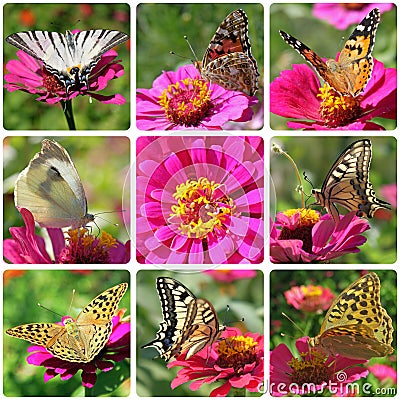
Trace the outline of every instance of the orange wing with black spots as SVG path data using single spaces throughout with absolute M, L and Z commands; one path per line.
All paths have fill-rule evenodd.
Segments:
M 313 66 L 324 81 L 340 94 L 355 97 L 364 90 L 371 76 L 373 64 L 372 52 L 375 40 L 375 35 L 380 19 L 380 12 L 377 7 L 371 11 L 355 29 L 346 42 L 344 47 L 340 53 L 338 60 L 329 59 L 325 62 L 311 49 L 294 37 L 280 30 L 281 37 Z

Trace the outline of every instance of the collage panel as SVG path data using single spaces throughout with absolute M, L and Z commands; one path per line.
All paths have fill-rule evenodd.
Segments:
M 264 124 L 264 9 L 262 3 L 185 3 L 181 4 L 161 3 L 140 3 L 137 7 L 137 68 L 136 127 L 141 131 L 152 130 L 260 130 Z
M 125 130 L 130 127 L 130 5 L 125 3 L 92 3 L 88 4 L 68 3 L 26 3 L 22 4 L 8 3 L 3 8 L 4 56 L 5 66 L 4 77 L 5 83 L 3 117 L 5 130 Z
M 264 391 L 264 273 L 259 270 L 211 270 L 200 272 L 160 270 L 140 270 L 136 277 L 137 357 L 136 364 L 137 377 L 136 385 L 137 395 L 148 397 L 163 397 L 167 396 L 188 397 L 228 396 L 229 395 L 259 397 Z M 183 367 L 178 370 L 173 367 Z
M 271 130 L 291 129 L 296 130 L 372 130 L 376 131 L 397 129 L 397 119 L 397 7 L 395 3 L 323 3 L 275 3 L 270 6 L 270 123 Z
M 103 137 L 95 136 L 45 137 L 8 136 L 3 141 L 4 162 L 3 179 L 4 196 L 3 223 L 3 253 L 5 262 L 15 264 L 118 264 L 127 263 L 130 258 L 130 138 L 115 136 Z M 35 221 L 42 229 L 35 230 Z
M 397 371 L 396 353 L 397 343 L 397 272 L 393 270 L 309 270 L 273 270 L 270 275 L 270 394 L 278 397 L 292 395 L 309 396 L 372 397 L 393 397 L 396 393 Z
M 319 262 L 361 264 L 375 263 L 387 264 L 396 262 L 397 258 L 397 156 L 397 141 L 395 137 L 381 136 L 366 137 L 355 136 L 351 137 L 341 136 L 331 137 L 309 136 L 307 137 L 275 137 L 271 139 L 271 183 L 270 210 L 271 216 L 270 235 L 270 255 L 272 263 L 312 263 Z
M 209 264 L 239 264 L 243 263 L 260 264 L 264 258 L 264 140 L 257 136 L 240 137 L 236 136 L 142 136 L 137 139 L 136 146 L 137 153 L 136 158 L 136 237 L 137 261 L 142 264 L 192 264 L 196 265 Z
M 8 397 L 64 396 L 97 396 L 111 394 L 115 396 L 128 396 L 130 392 L 130 302 L 130 273 L 126 270 L 6 270 L 3 274 L 3 325 L 5 333 L 3 337 L 3 394 Z

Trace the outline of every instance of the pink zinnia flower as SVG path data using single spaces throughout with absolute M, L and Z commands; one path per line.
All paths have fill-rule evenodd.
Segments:
M 209 275 L 215 279 L 216 281 L 228 283 L 238 280 L 246 279 L 250 279 L 256 276 L 257 272 L 254 270 L 224 270 L 218 269 L 216 270 L 212 270 L 204 271 L 205 274 Z
M 384 185 L 380 188 L 380 192 L 382 195 L 382 197 L 388 201 L 392 207 L 397 208 L 397 185 L 396 183 L 392 183 L 390 184 Z
M 313 14 L 315 17 L 326 21 L 338 29 L 344 30 L 353 25 L 358 24 L 364 19 L 367 14 L 375 8 L 379 8 L 381 14 L 392 9 L 395 5 L 392 3 L 317 3 L 313 5 Z
M 379 379 L 379 381 L 383 383 L 386 382 L 390 384 L 398 385 L 397 384 L 397 371 L 393 368 L 390 366 L 382 364 L 375 364 L 367 367 L 370 372 Z
M 16 54 L 20 60 L 11 60 L 6 65 L 6 69 L 10 72 L 3 77 L 8 83 L 3 86 L 10 92 L 20 90 L 28 93 L 40 95 L 35 100 L 52 104 L 72 99 L 80 95 L 84 96 L 86 95 L 100 101 L 105 104 L 114 104 L 121 105 L 125 104 L 126 100 L 121 94 L 105 95 L 94 93 L 102 90 L 107 87 L 109 81 L 120 77 L 124 75 L 124 67 L 120 64 L 120 60 L 113 61 L 119 55 L 116 51 L 110 50 L 103 54 L 100 60 L 90 73 L 89 82 L 89 88 L 85 86 L 79 88 L 75 87 L 71 88 L 67 97 L 65 87 L 56 77 L 45 69 L 42 62 L 34 58 L 19 49 Z
M 175 361 L 168 363 L 168 368 L 179 366 L 184 367 L 178 373 L 170 385 L 172 389 L 189 381 L 193 381 L 189 387 L 192 391 L 198 390 L 202 385 L 217 382 L 222 384 L 210 393 L 210 397 L 223 397 L 227 396 L 232 388 L 241 389 L 242 396 L 246 396 L 246 390 L 250 392 L 261 392 L 264 381 L 264 336 L 254 333 L 247 333 L 243 335 L 239 329 L 229 327 L 222 334 L 222 339 L 212 345 L 212 347 L 206 347 L 185 361 L 185 354 L 181 354 Z
M 317 393 L 321 394 L 324 390 L 328 393 L 328 389 L 333 393 L 347 393 L 347 384 L 355 381 L 368 375 L 368 370 L 362 366 L 356 366 L 356 364 L 364 363 L 367 360 L 356 360 L 350 359 L 340 356 L 328 357 L 320 353 L 314 349 L 310 349 L 308 343 L 308 338 L 304 337 L 296 340 L 296 347 L 299 353 L 300 357 L 295 357 L 284 343 L 280 344 L 270 352 L 270 393 L 274 396 L 287 396 L 291 394 L 300 395 L 311 393 Z
M 380 130 L 385 129 L 380 125 L 369 120 L 376 117 L 396 120 L 397 112 L 397 71 L 393 68 L 384 68 L 383 63 L 374 59 L 374 65 L 371 78 L 362 94 L 356 97 L 348 96 L 340 96 L 327 85 L 321 88 L 317 73 L 305 64 L 293 64 L 293 70 L 286 70 L 281 72 L 280 76 L 273 81 L 270 86 L 270 112 L 288 118 L 294 118 L 298 120 L 286 122 L 289 128 L 323 130 L 335 129 L 350 130 Z
M 88 234 L 86 229 L 73 230 L 68 231 L 69 237 L 66 239 L 62 230 L 57 228 L 46 228 L 52 244 L 55 259 L 52 260 L 45 247 L 44 239 L 40 236 L 35 234 L 35 222 L 31 213 L 27 209 L 21 208 L 20 212 L 25 223 L 25 227 L 11 227 L 10 232 L 13 238 L 3 240 L 3 252 L 5 259 L 14 264 L 51 264 L 55 263 L 68 264 L 102 264 L 125 263 L 129 262 L 130 256 L 130 241 L 124 244 L 115 239 L 109 234 L 103 231 L 101 236 L 97 237 Z
M 240 137 L 160 137 L 150 142 L 148 138 L 138 138 L 138 148 L 142 149 L 137 156 L 137 221 L 136 225 L 138 257 L 139 262 L 159 264 L 217 264 L 260 263 L 263 258 L 263 220 L 264 178 L 263 143 L 261 138 L 249 137 L 245 139 Z M 142 139 L 149 145 L 143 148 Z
M 319 213 L 310 209 L 297 209 L 278 213 L 276 216 L 276 222 L 271 222 L 270 251 L 270 258 L 273 263 L 307 263 L 319 261 L 324 261 L 336 258 L 348 253 L 355 253 L 361 251 L 358 247 L 365 243 L 367 239 L 361 234 L 370 228 L 367 221 L 356 216 L 354 212 L 350 212 L 344 216 L 340 216 L 340 221 L 336 226 L 329 214 L 325 214 L 321 218 Z
M 246 122 L 252 119 L 253 112 L 250 107 L 258 102 L 256 97 L 250 97 L 240 92 L 226 90 L 218 85 L 209 83 L 201 78 L 197 69 L 192 65 L 186 65 L 175 71 L 165 71 L 154 81 L 151 89 L 141 88 L 137 90 L 137 128 L 145 130 L 220 130 L 227 121 Z
M 28 353 L 32 353 L 27 358 L 28 364 L 45 367 L 44 383 L 59 375 L 62 380 L 66 380 L 70 379 L 81 369 L 82 385 L 89 388 L 93 387 L 96 383 L 97 377 L 96 373 L 97 369 L 104 372 L 108 372 L 115 367 L 117 362 L 120 362 L 127 358 L 130 358 L 130 324 L 129 317 L 125 322 L 122 318 L 124 312 L 120 310 L 119 314 L 112 319 L 113 329 L 108 341 L 102 351 L 91 361 L 87 363 L 71 362 L 63 360 L 54 356 L 43 346 L 32 346 L 27 349 Z
M 332 303 L 332 300 L 336 297 L 329 288 L 324 288 L 319 285 L 317 286 L 309 284 L 311 285 L 303 286 L 305 285 L 291 287 L 291 289 L 284 292 L 284 294 L 288 304 L 299 310 L 307 312 L 313 312 L 320 313 L 323 311 L 328 309 Z

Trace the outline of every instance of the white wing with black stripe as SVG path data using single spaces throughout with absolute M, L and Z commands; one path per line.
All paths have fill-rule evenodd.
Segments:
M 65 87 L 67 95 L 69 90 L 72 86 L 85 84 L 88 90 L 88 79 L 91 71 L 96 65 L 104 53 L 115 46 L 128 40 L 129 36 L 123 32 L 103 29 L 84 31 L 73 34 L 68 30 L 65 35 L 57 32 L 39 31 L 31 31 L 15 33 L 7 37 L 6 41 L 10 44 L 22 50 L 36 59 L 42 61 L 47 71 L 57 77 Z
M 313 193 L 319 205 L 325 207 L 334 220 L 336 224 L 340 221 L 339 212 L 334 204 L 339 204 L 351 211 L 356 211 L 356 216 L 371 218 L 379 208 L 383 208 L 390 209 L 390 204 L 377 198 L 369 180 L 369 172 L 372 155 L 372 146 L 369 139 L 361 139 L 350 144 L 339 156 L 331 168 L 323 184 L 321 189 L 313 189 Z
M 197 298 L 181 283 L 172 278 L 164 277 L 158 277 L 156 283 L 164 319 L 160 324 L 160 328 L 156 335 L 156 339 L 141 347 L 143 348 L 154 347 L 159 353 L 161 358 L 163 358 L 167 361 L 176 359 L 181 354 L 187 350 L 185 359 L 187 359 L 201 350 L 205 347 L 215 342 L 225 327 L 220 327 L 218 321 L 215 309 L 210 302 L 204 299 Z

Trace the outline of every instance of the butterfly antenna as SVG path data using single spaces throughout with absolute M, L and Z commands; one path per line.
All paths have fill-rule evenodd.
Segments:
M 194 51 L 194 50 L 189 41 L 187 36 L 185 34 L 184 38 L 190 49 L 194 57 L 196 63 L 200 62 L 199 61 L 199 60 L 195 52 Z
M 39 303 L 37 303 L 38 306 L 48 311 L 61 317 L 62 317 L 64 316 L 56 312 L 55 311 L 48 308 L 44 306 Z
M 305 337 L 306 335 L 306 334 L 304 330 L 296 323 L 286 314 L 283 312 L 282 311 L 282 315 L 288 319 Z M 282 336 L 288 336 L 285 334 L 281 333 Z
M 73 289 L 72 292 L 72 296 L 68 312 L 68 316 L 69 315 L 71 310 L 74 297 L 75 293 L 75 289 Z

